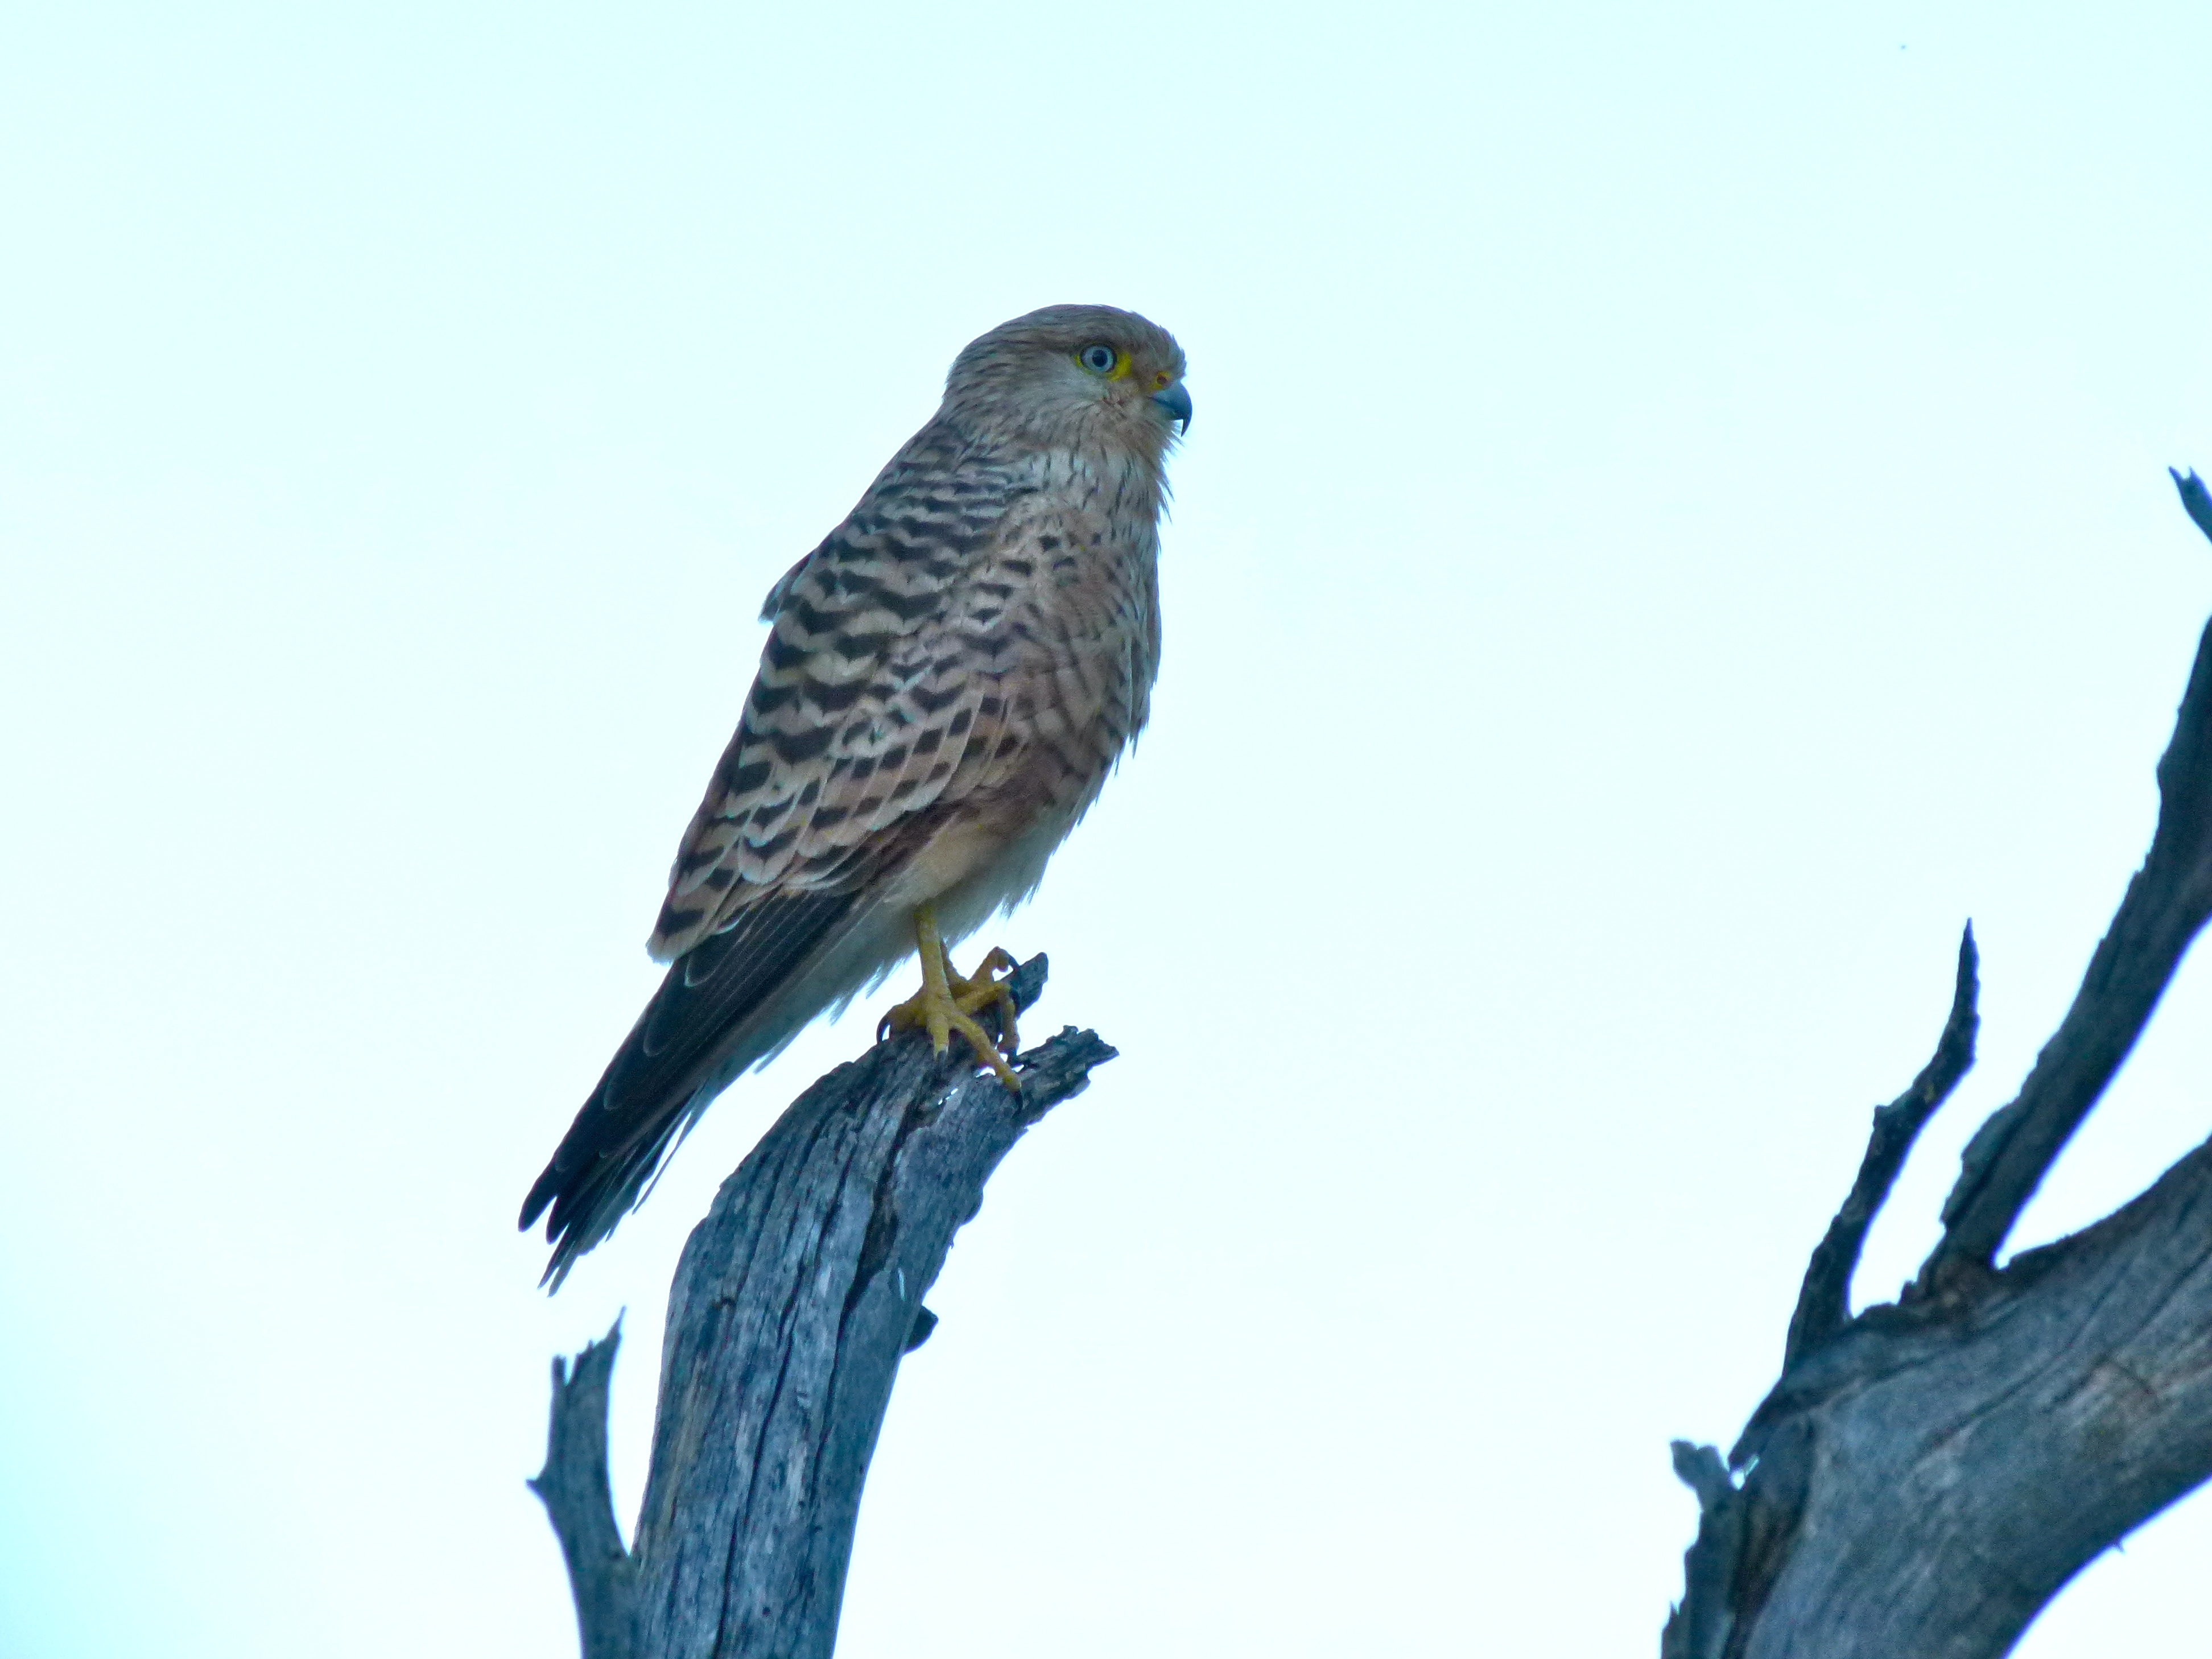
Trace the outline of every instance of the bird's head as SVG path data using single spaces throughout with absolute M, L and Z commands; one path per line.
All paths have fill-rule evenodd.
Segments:
M 975 339 L 958 355 L 948 376 L 943 415 L 961 428 L 984 439 L 1026 446 L 1082 448 L 1101 446 L 1133 452 L 1155 467 L 1191 420 L 1192 404 L 1182 383 L 1185 356 L 1170 334 L 1139 314 L 1107 307 L 1073 305 L 1046 307 L 1006 323 Z

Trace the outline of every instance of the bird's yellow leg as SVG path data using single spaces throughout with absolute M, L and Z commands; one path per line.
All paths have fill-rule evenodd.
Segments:
M 918 908 L 914 919 L 923 980 L 922 989 L 914 997 L 890 1009 L 879 1024 L 879 1037 L 894 1031 L 918 1028 L 927 1030 L 935 1053 L 944 1054 L 955 1031 L 968 1042 L 978 1061 L 992 1069 L 1004 1085 L 1018 1092 L 1019 1083 L 1006 1060 L 1017 1048 L 1016 1008 L 1009 983 L 994 974 L 1010 974 L 1016 964 L 1005 951 L 994 949 L 984 958 L 974 977 L 963 976 L 949 966 L 933 903 Z M 981 1009 L 994 1006 L 1000 1010 L 1004 1054 L 974 1016 Z

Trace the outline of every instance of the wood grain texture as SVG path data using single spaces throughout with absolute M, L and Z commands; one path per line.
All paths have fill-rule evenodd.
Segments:
M 831 1653 L 862 1486 L 901 1359 L 936 1323 L 922 1304 L 957 1230 L 978 1212 L 984 1183 L 1014 1141 L 1115 1052 L 1093 1033 L 1069 1029 L 1018 1059 L 1018 1097 L 955 1054 L 939 1060 L 918 1033 L 882 1044 L 820 1079 L 788 1109 L 726 1183 L 685 1248 L 671 1294 L 651 1468 L 634 1547 L 611 1560 L 593 1517 L 605 1511 L 605 1376 L 612 1364 L 612 1340 L 589 1347 L 556 1389 L 547 1470 L 537 1481 L 569 1562 L 587 1659 L 824 1659 Z M 1016 972 L 1015 999 L 1025 1009 L 1042 988 L 1047 963 L 1040 956 Z
M 635 1572 L 615 1518 L 607 1462 L 608 1397 L 613 1364 L 620 1346 L 620 1320 L 604 1339 L 587 1346 L 571 1363 L 555 1358 L 547 1456 L 542 1472 L 527 1483 L 545 1505 L 568 1569 L 579 1623 L 580 1651 L 591 1659 L 631 1659 L 635 1652 Z
M 1935 1057 L 1905 1095 L 1878 1111 L 1859 1176 L 1809 1266 L 1786 1342 L 1783 1373 L 1724 1462 L 1714 1448 L 1674 1443 L 1675 1468 L 1700 1504 L 1698 1535 L 1685 1559 L 1686 1592 L 1662 1634 L 1662 1659 L 1997 1659 L 2080 1568 L 2212 1474 L 2212 1140 L 2199 1146 L 2116 1213 L 2071 1237 L 1993 1266 L 2021 1210 L 2129 1053 L 2212 908 L 2212 626 L 2205 629 L 2159 777 L 2161 806 L 2152 848 L 2094 955 L 2076 999 L 2014 1100 L 1990 1116 L 1967 1146 L 1936 1248 L 1899 1301 L 1850 1315 L 1845 1294 L 1862 1243 L 1917 1135 L 1971 1062 L 1977 1012 L 1972 935 L 1962 943 L 1954 1006 Z M 2212 507 L 2194 474 L 2175 477 L 2191 518 L 2212 537 Z

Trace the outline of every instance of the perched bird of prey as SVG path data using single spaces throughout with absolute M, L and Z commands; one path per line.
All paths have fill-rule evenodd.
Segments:
M 1047 862 L 1146 722 L 1160 645 L 1156 557 L 1167 454 L 1192 417 L 1182 349 L 1167 332 L 1139 315 L 1101 306 L 1040 309 L 990 331 L 957 355 L 937 414 L 891 459 L 842 523 L 771 588 L 762 612 L 771 629 L 738 726 L 681 843 L 649 950 L 669 970 L 524 1202 L 523 1229 L 546 1213 L 553 1285 L 636 1204 L 683 1132 L 735 1076 L 773 1056 L 821 1011 L 839 1008 L 918 950 L 923 989 L 886 1017 L 884 1027 L 926 1029 L 940 1054 L 956 1035 L 1012 1088 L 1013 1016 L 1004 952 L 992 952 L 970 978 L 950 968 L 946 947 L 1036 890 Z M 996 1006 L 1004 1054 L 975 1016 Z

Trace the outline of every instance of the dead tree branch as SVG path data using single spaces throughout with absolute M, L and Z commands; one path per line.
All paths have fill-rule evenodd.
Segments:
M 728 1180 L 684 1250 L 669 1304 L 652 1461 L 635 1546 L 625 1553 L 615 1531 L 605 1465 L 606 1388 L 617 1340 L 592 1344 L 556 1379 L 546 1469 L 532 1485 L 545 1503 L 569 1565 L 586 1659 L 825 1659 L 831 1653 L 863 1482 L 902 1357 L 928 1337 L 937 1321 L 922 1304 L 957 1230 L 978 1212 L 984 1183 L 1015 1140 L 1055 1104 L 1078 1093 L 1114 1051 L 1093 1033 L 1069 1029 L 1018 1058 L 1018 1097 L 955 1054 L 939 1060 L 919 1033 L 884 1043 L 819 1080 L 793 1103 Z M 1017 1005 L 1026 1009 L 1043 988 L 1042 957 L 1024 964 L 1012 979 Z
M 1856 1180 L 1808 1266 L 1786 1340 L 1784 1370 L 1799 1362 L 1847 1327 L 1849 1287 L 1873 1219 L 1885 1201 L 1919 1133 L 1972 1065 L 1978 1021 L 1978 957 L 1970 924 L 1960 939 L 1953 1008 L 1934 1055 L 1905 1093 L 1875 1113 L 1874 1130 Z
M 545 1505 L 568 1566 L 580 1626 L 581 1651 L 592 1659 L 630 1659 L 634 1653 L 635 1565 L 624 1548 L 614 1513 L 608 1465 L 607 1434 L 610 1382 L 620 1340 L 619 1319 L 605 1338 L 587 1346 L 573 1361 L 553 1360 L 553 1397 L 544 1467 L 528 1484 Z
M 1662 1634 L 1662 1659 L 1996 1659 L 2081 1566 L 2212 1474 L 2212 1140 L 2202 1145 L 2115 1214 L 2068 1238 L 1993 1265 L 2024 1206 L 2132 1048 L 2212 908 L 2212 625 L 2206 628 L 2158 779 L 2162 805 L 2150 850 L 2094 955 L 2073 1005 L 2014 1099 L 1984 1121 L 1966 1150 L 1939 1243 L 1900 1301 L 1849 1315 L 1848 1286 L 1863 1241 L 1917 1135 L 1971 1064 L 1976 1024 L 1976 956 L 1970 929 L 1961 945 L 1954 1007 L 1933 1060 L 1902 1097 L 1878 1110 L 1859 1176 L 1810 1263 L 1786 1342 L 1783 1374 L 1723 1463 L 1715 1449 L 1675 1443 L 1675 1469 L 1700 1501 L 1699 1534 L 1686 1558 L 1686 1593 Z M 2190 516 L 2212 538 L 2212 496 L 2194 473 L 2174 475 Z

